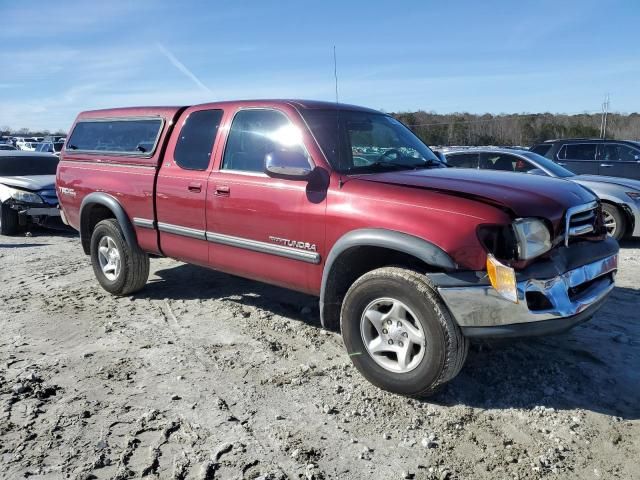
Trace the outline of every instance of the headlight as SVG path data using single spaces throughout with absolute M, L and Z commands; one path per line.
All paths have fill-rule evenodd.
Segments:
M 627 195 L 634 200 L 640 200 L 640 192 L 638 191 L 632 191 L 630 192 L 626 192 Z
M 29 203 L 44 203 L 42 198 L 36 194 L 31 192 L 16 189 L 12 189 L 11 194 L 11 198 L 20 202 Z
M 531 218 L 527 219 L 518 219 L 512 224 L 516 235 L 518 246 L 518 258 L 522 260 L 526 260 L 534 258 L 543 254 L 551 249 L 551 238 L 549 230 L 543 222 L 538 219 Z

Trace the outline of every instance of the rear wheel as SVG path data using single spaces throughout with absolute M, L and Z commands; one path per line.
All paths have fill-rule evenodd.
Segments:
M 341 325 L 344 342 L 353 363 L 365 378 L 378 387 L 396 393 L 413 396 L 428 396 L 457 375 L 465 361 L 468 348 L 467 341 L 447 309 L 425 276 L 413 271 L 394 267 L 386 267 L 369 272 L 358 279 L 349 290 L 344 300 L 341 315 Z
M 5 235 L 14 235 L 18 233 L 19 227 L 18 212 L 12 209 L 6 204 L 0 204 L 0 234 Z
M 613 204 L 603 203 L 602 206 L 605 226 L 609 235 L 617 240 L 623 239 L 626 229 L 626 220 L 621 210 Z
M 126 295 L 138 291 L 146 284 L 149 273 L 149 257 L 137 247 L 131 248 L 126 242 L 117 221 L 113 219 L 107 219 L 98 223 L 94 229 L 91 237 L 90 252 L 94 274 L 103 288 L 114 295 Z

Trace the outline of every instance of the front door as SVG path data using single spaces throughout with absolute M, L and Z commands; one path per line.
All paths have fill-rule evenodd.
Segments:
M 596 158 L 596 143 L 575 143 L 564 145 L 558 153 L 557 163 L 562 166 L 577 174 L 592 174 L 597 175 L 599 162 Z
M 207 205 L 207 237 L 210 247 L 210 263 L 216 269 L 302 291 L 313 291 L 309 280 L 321 267 L 320 262 L 324 251 L 326 192 L 312 191 L 308 181 L 271 178 L 264 173 L 265 156 L 276 150 L 297 150 L 307 156 L 312 167 L 313 163 L 304 144 L 302 130 L 293 124 L 283 111 L 266 108 L 239 109 L 233 118 L 219 166 L 209 177 Z
M 158 175 L 156 192 L 157 225 L 160 235 L 160 244 L 162 252 L 167 256 L 202 265 L 208 265 L 208 247 L 205 234 L 206 230 L 206 213 L 207 180 L 209 175 L 215 140 L 223 114 L 222 110 L 207 109 L 201 110 L 193 109 L 184 113 L 185 120 L 182 125 L 177 125 L 168 147 Z

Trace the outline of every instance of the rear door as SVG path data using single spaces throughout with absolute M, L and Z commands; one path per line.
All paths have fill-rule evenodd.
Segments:
M 625 144 L 611 142 L 603 145 L 600 153 L 599 174 L 604 175 L 634 179 L 640 179 L 640 149 L 637 150 Z
M 599 162 L 596 158 L 597 147 L 598 143 L 592 143 L 587 142 L 583 143 L 577 143 L 565 144 L 558 152 L 557 159 L 557 163 L 562 166 L 577 174 L 593 174 L 597 175 L 599 172 Z
M 192 263 L 203 265 L 208 265 L 208 247 L 205 234 L 207 228 L 205 210 L 206 206 L 207 182 L 211 167 L 215 143 L 223 113 L 222 109 L 204 109 L 200 107 L 195 107 L 184 112 L 170 141 L 158 175 L 156 191 L 157 226 L 160 233 L 160 247 L 165 255 Z
M 317 278 L 324 247 L 326 198 L 326 191 L 315 191 L 308 181 L 271 178 L 264 173 L 265 156 L 276 150 L 297 150 L 306 155 L 312 168 L 314 163 L 308 153 L 301 123 L 294 124 L 284 111 L 263 107 L 239 109 L 235 114 L 230 125 L 224 151 L 219 153 L 221 165 L 209 177 L 209 195 L 207 199 L 207 237 L 210 243 L 210 263 L 216 269 L 302 291 L 312 291 L 311 278 Z M 306 141 L 311 141 L 307 134 Z

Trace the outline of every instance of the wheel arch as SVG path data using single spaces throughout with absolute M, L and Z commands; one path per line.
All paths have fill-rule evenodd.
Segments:
M 124 209 L 117 199 L 107 193 L 99 192 L 93 192 L 86 196 L 81 203 L 80 212 L 80 234 L 82 246 L 85 254 L 89 254 L 91 237 L 94 228 L 97 223 L 108 218 L 115 218 L 118 222 L 127 243 L 131 248 L 137 248 L 138 246 L 136 234 L 132 224 Z
M 440 247 L 424 239 L 404 233 L 385 229 L 358 229 L 345 234 L 335 243 L 328 255 L 324 266 L 320 296 L 320 316 L 323 327 L 334 330 L 339 328 L 340 320 L 340 312 L 344 296 L 352 283 L 364 273 L 383 266 L 398 265 L 423 271 L 448 271 L 455 270 L 457 266 L 450 256 Z

